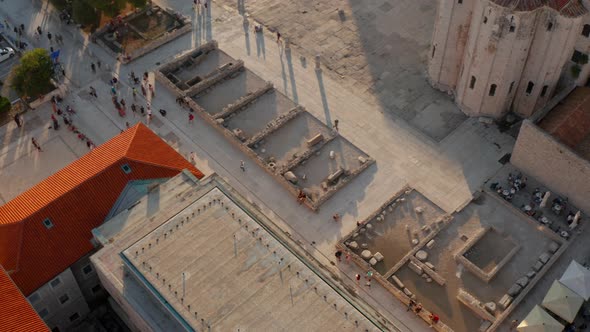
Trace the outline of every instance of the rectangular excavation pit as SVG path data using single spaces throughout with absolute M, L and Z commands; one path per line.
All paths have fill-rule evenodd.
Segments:
M 520 247 L 514 240 L 502 234 L 499 230 L 494 227 L 488 227 L 481 230 L 476 236 L 466 243 L 464 247 L 455 255 L 455 259 L 476 276 L 487 283 L 489 283 L 505 264 L 516 254 Z
M 287 113 L 297 105 L 285 96 L 273 89 L 259 97 L 246 107 L 235 112 L 226 118 L 224 122 L 228 129 L 233 130 L 238 128 L 243 131 L 248 139 L 265 129 L 270 122 L 282 115 Z M 282 144 L 289 144 L 289 141 L 283 141 Z
M 198 76 L 201 80 L 208 76 L 220 67 L 229 63 L 236 62 L 228 55 L 219 49 L 205 50 L 201 55 L 195 58 L 190 57 L 184 61 L 175 75 L 180 81 L 185 82 L 190 86 L 195 84 L 189 84 L 190 80 L 195 80 Z
M 350 180 L 367 166 L 369 156 L 352 144 L 340 136 L 337 136 L 308 158 L 304 160 L 290 170 L 299 178 L 298 187 L 302 187 L 304 191 L 311 195 L 312 202 L 317 202 L 322 200 L 322 198 L 337 188 L 340 184 Z M 344 169 L 344 174 L 332 185 L 325 185 L 329 176 L 340 170 Z M 329 157 L 332 150 L 334 153 L 334 158 Z M 359 162 L 359 157 L 365 161 L 365 163 Z
M 322 135 L 326 138 L 330 136 L 332 131 L 312 115 L 306 112 L 302 112 L 266 137 L 262 142 L 258 144 L 258 148 L 253 149 L 258 155 L 266 161 L 270 161 L 272 157 L 278 168 L 284 166 L 297 155 L 301 155 L 305 151 L 309 149 L 307 141 L 318 134 Z
M 191 98 L 208 113 L 214 115 L 222 111 L 224 107 L 236 101 L 249 93 L 252 93 L 266 86 L 266 82 L 246 68 L 228 77 L 219 83 L 212 86 Z

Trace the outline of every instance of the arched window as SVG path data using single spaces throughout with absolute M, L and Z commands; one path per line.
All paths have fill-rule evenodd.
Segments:
M 583 36 L 588 37 L 590 36 L 590 25 L 586 24 L 585 24 L 583 28 L 582 34 Z
M 534 87 L 534 83 L 531 81 L 529 81 L 526 89 L 526 94 L 530 94 L 532 91 Z
M 544 85 L 541 92 L 540 96 L 543 97 L 546 95 L 548 89 L 548 85 Z
M 508 93 L 511 93 L 513 89 L 515 82 L 516 81 L 512 81 L 509 87 L 509 89 Z
M 489 96 L 494 96 L 496 92 L 497 85 L 496 84 L 492 84 L 490 87 L 489 94 Z
M 470 89 L 474 89 L 475 84 L 476 82 L 476 78 L 473 76 L 471 76 L 470 85 L 469 84 Z
M 553 23 L 551 22 L 549 22 L 547 26 L 547 31 L 551 31 L 553 27 Z

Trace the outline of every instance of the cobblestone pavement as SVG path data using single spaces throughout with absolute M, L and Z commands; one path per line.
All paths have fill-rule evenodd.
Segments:
M 436 9 L 436 2 L 431 0 L 312 0 L 297 1 L 263 0 L 251 1 L 237 0 L 214 0 L 217 2 L 236 9 L 241 13 L 252 17 L 272 30 L 278 29 L 284 38 L 289 38 L 294 48 L 307 56 L 307 62 L 311 65 L 316 54 L 320 54 L 322 63 L 367 102 L 379 104 L 392 115 L 402 118 L 435 141 L 440 141 L 461 124 L 466 118 L 453 103 L 450 97 L 432 88 L 425 78 L 427 57 Z

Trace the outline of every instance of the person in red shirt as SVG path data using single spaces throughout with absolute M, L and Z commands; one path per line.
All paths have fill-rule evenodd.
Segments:
M 194 115 L 191 113 L 190 112 L 188 117 L 189 121 L 189 124 L 192 124 L 194 119 Z
M 431 326 L 434 325 L 436 325 L 439 321 L 440 319 L 438 315 L 434 313 L 430 313 L 429 317 L 431 321 Z

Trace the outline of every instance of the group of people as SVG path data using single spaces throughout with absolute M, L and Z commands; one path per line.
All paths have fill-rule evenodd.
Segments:
M 96 145 L 74 125 L 73 120 L 71 116 L 76 113 L 74 109 L 70 106 L 66 104 L 65 111 L 62 111 L 60 107 L 63 99 L 60 95 L 55 95 L 51 98 L 52 110 L 51 118 L 52 122 L 50 129 L 58 130 L 60 126 L 59 124 L 58 117 L 62 116 L 61 117 L 65 126 L 72 132 L 81 140 L 86 142 L 87 147 L 92 150 Z M 32 142 L 35 148 L 42 152 L 42 150 L 40 146 L 37 141 L 33 138 Z
M 496 190 L 497 193 L 507 201 L 511 201 L 516 193 L 527 186 L 527 178 L 522 175 L 521 173 L 514 175 L 510 172 L 507 179 L 508 185 L 505 189 L 497 182 L 491 184 L 490 187 L 492 190 Z

